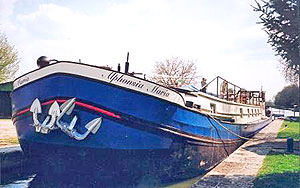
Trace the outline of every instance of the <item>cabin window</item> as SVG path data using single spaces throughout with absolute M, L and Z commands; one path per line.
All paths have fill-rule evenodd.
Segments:
M 250 116 L 250 109 L 247 109 L 248 115 L 249 118 Z
M 255 110 L 251 109 L 252 117 L 254 116 L 254 111 Z
M 243 118 L 243 110 L 244 109 L 240 108 L 240 117 Z
M 211 111 L 212 113 L 216 113 L 216 104 L 210 103 Z

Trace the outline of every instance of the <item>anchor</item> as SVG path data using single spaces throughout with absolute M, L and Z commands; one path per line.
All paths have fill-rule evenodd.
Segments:
M 97 132 L 100 127 L 102 122 L 102 118 L 101 117 L 93 120 L 86 124 L 85 128 L 88 130 L 86 132 L 82 134 L 78 133 L 76 129 L 69 130 L 68 127 L 63 128 L 62 131 L 66 133 L 67 133 L 68 136 L 77 140 L 82 140 L 86 138 L 90 133 L 90 132 L 94 134 Z
M 48 134 L 50 130 L 56 129 L 55 128 L 55 122 L 57 115 L 58 117 L 60 113 L 60 109 L 58 103 L 55 101 L 51 106 L 48 112 L 48 115 L 42 123 L 38 120 L 38 114 L 41 114 L 42 112 L 40 101 L 36 98 L 32 104 L 29 111 L 33 113 L 33 122 L 34 122 L 33 126 L 35 126 L 36 130 L 36 132 L 40 132 L 46 134 Z M 51 118 L 51 120 L 49 119 Z M 50 120 L 50 123 L 49 121 Z
M 60 115 L 60 109 L 58 103 L 55 101 L 51 106 L 48 112 L 48 115 L 44 121 L 41 126 L 42 126 L 42 132 L 44 129 L 47 133 L 48 130 L 52 130 L 56 128 L 55 125 L 56 117 Z M 47 125 L 47 123 L 49 120 L 51 116 L 51 119 L 49 123 Z
M 75 107 L 75 97 L 64 102 L 60 107 L 61 112 L 59 116 L 57 117 L 56 122 L 57 126 L 64 131 L 64 130 L 68 130 L 71 131 L 74 127 L 78 118 L 75 115 L 71 122 L 70 125 L 67 125 L 67 124 L 63 122 L 61 123 L 60 121 L 61 119 L 65 114 L 70 115 Z
M 70 115 L 72 112 L 75 106 L 75 98 L 72 98 L 63 103 L 60 107 L 61 112 L 58 116 L 56 120 L 56 125 L 65 133 L 72 138 L 76 139 L 77 140 L 82 140 L 84 139 L 91 133 L 95 134 L 98 130 L 100 127 L 102 122 L 102 118 L 97 118 L 91 121 L 85 125 L 85 127 L 87 130 L 85 133 L 81 134 L 74 128 L 78 118 L 76 117 L 78 116 L 74 116 L 69 125 L 66 123 L 61 121 L 62 117 L 66 114 L 66 115 Z
M 34 113 L 33 114 L 33 126 L 35 127 L 35 131 L 38 132 L 42 131 L 41 130 L 41 124 L 38 119 L 38 114 L 41 114 L 42 113 L 42 109 L 41 106 L 40 101 L 36 98 L 33 102 L 30 108 L 30 112 Z
M 85 125 L 86 131 L 82 134 L 80 133 L 74 128 L 78 119 L 75 115 L 69 124 L 65 122 L 61 121 L 62 117 L 65 115 L 71 115 L 71 114 L 75 107 L 75 98 L 70 99 L 65 102 L 60 106 L 58 104 L 56 100 L 52 105 L 51 105 L 47 116 L 41 124 L 38 118 L 38 114 L 42 114 L 42 110 L 40 101 L 36 98 L 33 102 L 30 108 L 30 112 L 32 112 L 33 116 L 33 125 L 35 128 L 35 132 L 40 132 L 44 134 L 47 134 L 52 130 L 60 128 L 63 132 L 72 138 L 76 139 L 77 140 L 82 140 L 86 138 L 90 133 L 95 134 L 97 134 L 96 133 L 100 127 L 102 122 L 102 118 L 100 117 L 93 120 L 89 122 Z

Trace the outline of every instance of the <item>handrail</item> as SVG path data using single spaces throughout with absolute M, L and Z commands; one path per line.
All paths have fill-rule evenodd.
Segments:
M 217 88 L 216 94 L 218 98 L 223 98 L 221 99 L 229 100 L 231 99 L 235 101 L 235 102 L 239 101 L 241 103 L 252 103 L 258 105 L 260 104 L 261 100 L 264 101 L 264 94 L 260 91 L 249 91 L 234 84 L 219 76 L 217 76 L 209 82 L 203 86 L 201 87 L 200 91 L 202 91 L 212 83 L 212 82 L 217 81 Z M 224 83 L 225 80 L 226 84 L 226 85 L 224 89 L 221 89 L 220 94 L 222 95 L 219 95 L 219 85 L 221 86 L 223 86 L 219 84 L 222 83 Z M 233 91 L 232 92 L 228 92 L 230 91 L 230 87 Z M 220 82 L 219 81 L 219 80 L 224 81 L 219 83 Z
M 218 78 L 218 76 L 216 77 L 208 83 L 203 86 L 202 86 L 200 90 L 201 90 L 206 87 L 216 79 Z
M 230 84 L 241 89 L 242 89 L 242 88 L 234 84 L 219 76 L 216 77 L 219 78 L 223 80 L 224 81 L 225 81 Z

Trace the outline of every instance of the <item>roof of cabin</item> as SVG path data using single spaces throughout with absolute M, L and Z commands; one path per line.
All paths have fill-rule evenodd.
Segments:
M 0 83 L 0 91 L 12 91 L 13 89 L 13 82 L 8 82 L 4 83 Z

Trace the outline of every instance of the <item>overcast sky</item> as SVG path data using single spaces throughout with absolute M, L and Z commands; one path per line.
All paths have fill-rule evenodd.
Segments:
M 287 84 L 280 73 L 278 60 L 267 41 L 267 34 L 262 30 L 262 26 L 257 24 L 259 14 L 253 11 L 251 5 L 255 4 L 254 0 L 158 0 L 91 0 L 87 1 L 73 0 L 0 0 L 0 31 L 6 34 L 10 43 L 14 45 L 19 53 L 20 61 L 20 68 L 18 76 L 36 68 L 36 59 L 44 54 L 52 59 L 77 61 L 80 59 L 85 63 L 99 65 L 109 65 L 116 69 L 118 63 L 122 63 L 122 69 L 126 60 L 126 53 L 130 51 L 130 67 L 131 71 L 150 74 L 156 61 L 162 61 L 167 58 L 176 57 L 196 61 L 199 74 L 210 80 L 219 75 L 236 84 L 249 90 L 260 90 L 262 86 L 266 93 L 268 101 Z

